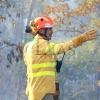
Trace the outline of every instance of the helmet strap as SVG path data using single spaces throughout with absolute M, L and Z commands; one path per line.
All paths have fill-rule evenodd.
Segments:
M 46 36 L 47 30 L 49 28 L 45 28 L 44 36 L 47 38 L 47 34 Z
M 48 40 L 49 40 L 46 34 L 47 33 L 47 29 L 49 28 L 45 28 L 44 34 L 43 34 L 39 32 L 37 33 L 40 35 L 45 37 L 47 41 Z

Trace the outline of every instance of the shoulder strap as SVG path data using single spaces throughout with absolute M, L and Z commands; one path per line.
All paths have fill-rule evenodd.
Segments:
M 63 61 L 65 54 L 65 52 L 64 52 L 61 62 Z

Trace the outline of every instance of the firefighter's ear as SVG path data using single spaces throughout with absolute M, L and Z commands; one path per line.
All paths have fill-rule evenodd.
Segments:
M 39 31 L 39 33 L 45 34 L 44 33 L 45 29 L 41 28 Z

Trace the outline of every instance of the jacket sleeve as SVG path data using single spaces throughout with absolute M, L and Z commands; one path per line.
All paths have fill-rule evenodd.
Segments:
M 27 49 L 29 46 L 31 42 L 28 43 L 24 46 L 24 49 L 23 49 L 23 58 L 26 65 L 27 65 Z M 27 79 L 27 87 L 26 87 L 26 91 L 25 92 L 27 96 L 29 96 L 29 86 L 28 86 L 28 79 Z M 26 75 L 28 77 L 28 74 L 27 73 L 29 73 L 27 72 Z M 29 71 L 27 70 L 27 71 Z
M 82 36 L 83 35 L 80 35 L 76 37 L 68 42 L 63 43 L 59 44 L 56 44 L 49 42 L 48 46 L 46 47 L 46 51 L 44 51 L 48 54 L 59 54 L 67 51 L 73 48 L 75 48 L 81 45 L 83 45 L 81 44 L 85 42 Z
M 27 49 L 30 43 L 31 42 L 27 43 L 24 47 L 23 52 L 23 58 L 26 65 L 27 65 Z

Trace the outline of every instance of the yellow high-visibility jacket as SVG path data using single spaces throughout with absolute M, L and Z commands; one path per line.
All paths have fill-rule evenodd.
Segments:
M 32 42 L 28 44 L 24 47 L 24 60 L 27 66 L 27 76 L 28 88 L 29 94 L 28 92 L 29 100 L 42 100 L 42 98 L 48 93 L 52 93 L 52 95 L 55 91 L 55 76 L 56 76 L 55 72 L 56 60 L 55 55 L 58 54 L 62 53 L 69 50 L 74 47 L 76 47 L 80 45 L 84 42 L 81 35 L 75 38 L 71 41 L 59 44 L 55 44 L 49 41 L 44 39 L 39 35 L 37 34 Z M 28 49 L 27 47 L 28 45 Z
M 28 42 L 24 47 L 24 51 L 23 49 L 24 55 L 24 61 L 27 66 L 27 60 L 26 62 L 27 58 L 28 55 L 27 54 L 27 49 L 32 42 Z M 54 67 L 55 69 L 55 83 L 58 83 L 58 78 L 56 70 L 56 67 Z M 29 95 L 28 83 L 27 81 L 26 94 L 28 97 Z M 27 73 L 28 73 L 28 67 L 27 69 Z M 55 90 L 56 92 L 56 87 Z M 27 74 L 25 75 L 27 76 Z M 55 58 L 56 58 L 56 57 L 55 56 Z

